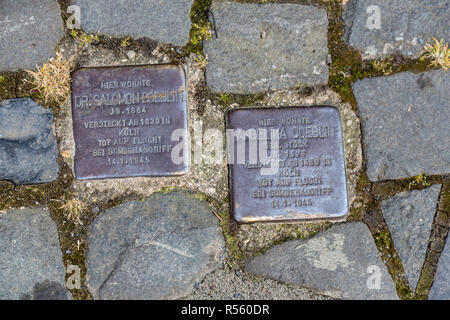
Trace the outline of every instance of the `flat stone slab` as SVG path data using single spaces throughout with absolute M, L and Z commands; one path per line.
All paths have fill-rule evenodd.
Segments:
M 436 211 L 441 185 L 434 185 L 423 190 L 415 190 L 400 193 L 388 199 L 381 202 L 381 208 L 385 219 L 388 225 L 394 244 L 404 268 L 412 290 L 416 288 L 423 265 L 428 245 L 432 224 Z
M 208 59 L 206 70 L 206 79 L 208 87 L 214 92 L 228 92 L 241 94 L 295 87 L 297 85 L 318 85 L 327 83 L 329 73 L 326 59 L 328 54 L 327 39 L 328 20 L 326 11 L 313 6 L 281 3 L 263 4 L 213 1 L 211 10 L 213 14 L 215 23 L 215 31 L 211 40 L 204 41 L 204 51 Z
M 332 299 L 329 297 L 320 295 L 313 291 L 303 287 L 284 283 L 265 278 L 259 277 L 239 271 L 229 271 L 226 266 L 225 269 L 220 269 L 206 276 L 204 280 L 199 284 L 197 289 L 190 295 L 182 299 L 189 300 L 321 300 Z
M 223 235 L 216 218 L 207 203 L 195 198 L 194 195 L 183 192 L 157 193 L 140 202 L 129 202 L 115 208 L 100 213 L 91 225 L 88 234 L 88 247 L 86 263 L 88 289 L 95 299 L 176 299 L 190 294 L 194 289 L 195 284 L 200 282 L 206 275 L 221 266 L 225 255 Z
M 446 174 L 450 172 L 450 147 L 449 132 L 450 114 L 448 110 L 448 102 L 450 98 L 449 84 L 450 74 L 439 69 L 425 73 L 415 74 L 408 72 L 386 77 L 379 77 L 358 81 L 352 85 L 362 124 L 363 140 L 368 177 L 373 181 L 406 178 L 422 174 Z
M 165 176 L 182 175 L 188 171 L 190 157 L 187 118 L 187 98 L 185 76 L 183 68 L 172 65 L 152 65 L 146 66 L 87 68 L 76 70 L 72 76 L 72 110 L 75 146 L 75 175 L 78 180 L 146 176 Z
M 235 220 L 242 222 L 328 219 L 343 218 L 348 212 L 348 207 L 341 121 L 339 111 L 331 106 L 311 107 L 262 108 L 258 109 L 240 109 L 231 111 L 228 115 L 227 134 L 228 150 L 234 150 L 233 155 L 230 159 L 231 205 Z M 278 157 L 266 164 L 261 154 L 264 149 L 266 154 L 273 156 L 278 151 Z M 279 130 L 278 146 L 274 144 L 274 137 L 271 130 Z M 260 136 L 272 141 L 264 144 Z M 233 132 L 233 137 L 228 133 Z
M 84 0 L 75 0 L 74 4 L 79 6 L 81 10 L 81 27 L 85 32 L 94 33 L 106 34 L 114 36 L 130 36 L 134 38 L 138 38 L 147 37 L 159 41 L 179 46 L 185 45 L 189 40 L 189 35 L 191 26 L 190 13 L 192 0 L 163 1 L 157 0 L 100 0 L 96 1 Z
M 42 0 L 38 1 L 30 0 L 2 0 L 1 4 L 0 19 L 0 71 L 35 68 L 54 56 L 54 51 L 57 44 L 64 34 L 64 30 L 63 23 L 59 6 L 56 0 Z
M 441 254 L 437 267 L 436 273 L 433 284 L 430 290 L 428 297 L 431 300 L 450 300 L 450 276 L 449 278 L 450 270 L 450 242 L 447 237 L 446 244 Z
M 412 58 L 416 58 L 420 56 L 425 44 L 432 44 L 432 38 L 443 39 L 448 43 L 450 31 L 448 20 L 450 13 L 450 7 L 447 0 L 424 1 L 420 0 L 399 0 L 395 1 L 389 0 L 350 0 L 344 7 L 343 19 L 345 24 L 345 37 L 350 45 L 360 50 L 365 59 L 382 58 L 397 52 Z M 373 17 L 379 13 L 379 30 Z
M 39 209 L 26 209 L 9 210 L 6 214 L 0 214 L 0 271 L 0 300 L 16 300 L 20 299 L 47 300 L 66 300 L 72 297 L 65 287 L 65 270 L 56 225 L 50 216 L 49 212 Z
M 14 182 L 16 184 L 28 184 L 50 182 L 56 180 L 58 175 L 59 167 L 57 163 L 57 158 L 58 154 L 56 144 L 56 140 L 53 131 L 53 115 L 51 111 L 43 108 L 31 99 L 27 98 L 21 99 L 11 99 L 0 102 L 0 180 L 6 180 Z
M 331 226 L 333 227 L 307 240 L 292 240 L 276 246 L 270 249 L 262 255 L 255 257 L 246 263 L 245 271 L 280 281 L 299 285 L 318 290 L 320 293 L 338 298 L 349 299 L 398 299 L 394 284 L 381 259 L 371 234 L 367 227 L 362 222 L 353 222 Z

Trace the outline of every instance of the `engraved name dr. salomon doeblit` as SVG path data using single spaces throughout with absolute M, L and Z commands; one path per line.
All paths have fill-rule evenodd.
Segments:
M 80 180 L 145 176 L 161 176 L 180 175 L 186 173 L 189 167 L 189 153 L 186 92 L 184 71 L 181 67 L 170 65 L 151 65 L 147 66 L 133 66 L 86 68 L 79 69 L 72 74 L 72 109 L 75 146 L 75 177 Z

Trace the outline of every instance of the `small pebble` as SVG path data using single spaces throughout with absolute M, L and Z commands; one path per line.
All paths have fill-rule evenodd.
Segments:
M 128 59 L 132 60 L 135 59 L 136 55 L 136 52 L 132 50 L 129 50 L 127 53 L 127 55 Z

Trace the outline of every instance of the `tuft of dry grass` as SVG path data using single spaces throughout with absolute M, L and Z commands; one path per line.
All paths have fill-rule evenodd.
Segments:
M 81 218 L 81 213 L 87 209 L 87 205 L 82 201 L 78 199 L 72 199 L 67 201 L 59 207 L 66 213 L 69 220 L 77 224 L 81 222 L 80 216 Z
M 67 59 L 62 56 L 59 52 L 57 52 L 55 58 L 50 59 L 49 62 L 45 63 L 41 68 L 37 67 L 37 71 L 27 70 L 25 71 L 33 78 L 26 81 L 34 87 L 31 91 L 38 91 L 42 96 L 45 104 L 55 102 L 59 104 L 64 102 L 70 91 L 70 73 L 73 69 L 73 64 L 77 54 L 73 55 Z
M 384 75 L 390 75 L 393 71 L 392 64 L 387 61 L 380 61 L 376 60 L 372 62 L 372 64 L 373 68 L 378 72 L 384 73 L 382 74 Z
M 430 45 L 429 44 L 425 45 L 424 50 L 425 48 L 426 54 L 422 58 L 428 58 L 432 60 L 431 65 L 436 67 L 441 66 L 446 72 L 450 66 L 450 62 L 448 44 L 445 44 L 442 38 L 440 42 L 435 38 L 433 38 L 434 44 Z

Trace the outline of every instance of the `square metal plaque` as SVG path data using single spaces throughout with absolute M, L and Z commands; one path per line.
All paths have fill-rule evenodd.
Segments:
M 275 221 L 289 221 L 342 218 L 347 215 L 348 211 L 345 166 L 340 115 L 338 110 L 331 106 L 319 106 L 315 107 L 294 107 L 255 109 L 241 109 L 228 112 L 227 127 L 232 209 L 235 219 L 240 222 Z M 250 148 L 252 132 L 258 137 L 266 137 L 266 145 L 260 143 L 261 138 L 257 138 L 257 148 Z M 266 160 L 278 149 L 277 166 L 271 164 Z M 238 160 L 239 148 L 245 147 L 245 159 Z M 249 150 L 258 150 L 257 157 L 250 161 Z M 267 157 L 261 162 L 261 149 Z M 272 136 L 272 131 L 279 132 Z M 276 139 L 279 145 L 273 144 Z
M 131 66 L 88 68 L 79 69 L 72 74 L 72 110 L 75 147 L 75 177 L 80 180 L 145 176 L 163 176 L 180 175 L 186 173 L 189 167 L 189 152 L 185 76 L 182 68 L 170 65 L 154 65 L 150 66 Z

